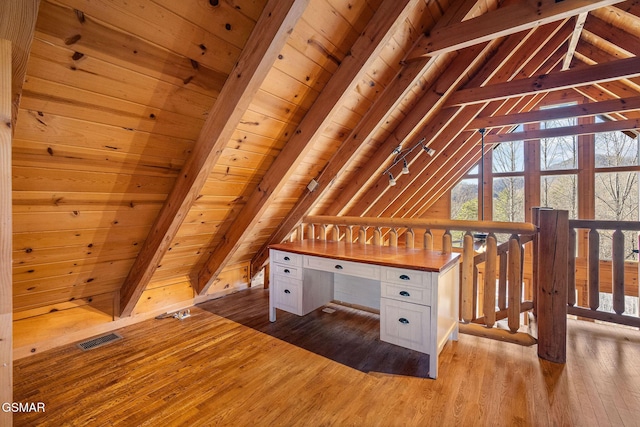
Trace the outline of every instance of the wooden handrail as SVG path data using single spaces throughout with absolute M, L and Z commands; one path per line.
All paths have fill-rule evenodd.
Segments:
M 346 216 L 308 216 L 303 219 L 304 223 L 328 224 L 341 225 L 356 225 L 368 227 L 416 228 L 423 229 L 447 229 L 474 232 L 475 231 L 527 235 L 537 233 L 537 227 L 531 223 L 509 222 L 483 221 L 451 220 L 431 219 L 399 218 L 377 218 Z
M 640 231 L 640 222 L 636 221 L 622 221 L 600 220 L 581 220 L 571 219 L 569 222 L 569 228 L 582 229 L 590 229 L 613 230 L 618 230 L 616 229 L 631 231 Z

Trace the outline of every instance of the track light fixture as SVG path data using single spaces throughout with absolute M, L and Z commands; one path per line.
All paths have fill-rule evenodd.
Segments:
M 410 170 L 409 172 L 408 164 L 406 160 L 407 159 L 404 159 L 404 163 L 403 168 L 401 173 L 404 174 L 409 174 Z
M 403 174 L 410 174 L 409 165 L 406 157 L 417 148 L 421 147 L 427 155 L 432 156 L 437 152 L 433 148 L 429 147 L 425 144 L 426 138 L 423 138 L 416 143 L 413 147 L 402 150 L 402 144 L 400 144 L 392 150 L 391 155 L 395 156 L 390 166 L 382 172 L 383 175 L 389 175 L 389 186 L 394 186 L 398 183 L 390 171 L 395 165 L 401 162 L 403 163 L 403 167 L 400 173 Z

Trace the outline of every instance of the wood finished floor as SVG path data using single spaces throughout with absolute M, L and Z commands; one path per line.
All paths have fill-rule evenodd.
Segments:
M 570 320 L 566 366 L 538 360 L 535 347 L 525 347 L 461 334 L 459 342 L 448 344 L 441 355 L 438 380 L 425 379 L 429 357 L 378 341 L 378 316 L 338 306 L 332 315 L 319 310 L 303 318 L 278 311 L 277 323 L 267 322 L 268 290 L 251 289 L 194 307 L 191 318 L 151 320 L 119 330 L 125 339 L 84 353 L 72 344 L 14 362 L 14 401 L 46 403 L 46 413 L 15 414 L 14 426 L 207 426 L 211 425 L 236 426 L 455 426 L 640 426 L 640 331 Z

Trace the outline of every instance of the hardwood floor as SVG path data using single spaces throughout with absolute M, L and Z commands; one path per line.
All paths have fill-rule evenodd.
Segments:
M 85 352 L 69 345 L 14 362 L 14 400 L 18 402 L 45 402 L 46 413 L 15 413 L 15 426 L 112 426 L 198 426 L 221 425 L 246 426 L 314 426 L 325 425 L 386 426 L 511 426 L 518 425 L 551 426 L 640 426 L 640 331 L 570 320 L 567 365 L 558 365 L 538 359 L 535 347 L 525 347 L 461 334 L 459 342 L 447 345 L 441 355 L 438 380 L 427 379 L 428 356 L 378 341 L 378 315 L 337 306 L 332 314 L 318 310 L 302 318 L 279 311 L 276 323 L 268 322 L 268 291 L 253 288 L 193 308 L 191 318 L 151 320 L 119 330 L 122 340 Z

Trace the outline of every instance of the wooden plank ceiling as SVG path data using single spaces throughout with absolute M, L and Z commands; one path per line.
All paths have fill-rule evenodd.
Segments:
M 41 0 L 21 95 L 13 144 L 14 312 L 48 307 L 73 299 L 90 299 L 105 294 L 120 295 L 120 312 L 130 315 L 143 290 L 189 279 L 197 293 L 211 292 L 221 270 L 251 260 L 255 272 L 266 260 L 266 245 L 283 239 L 305 214 L 420 217 L 479 159 L 477 128 L 488 127 L 487 136 L 498 142 L 516 124 L 540 118 L 525 115 L 547 97 L 566 98 L 578 93 L 593 105 L 568 115 L 605 114 L 621 129 L 637 128 L 640 117 L 640 2 L 636 0 L 504 0 L 183 0 Z M 410 157 L 411 175 L 401 175 L 394 169 L 398 184 L 392 188 L 383 174 L 397 145 L 409 146 L 421 139 L 436 152 L 432 157 L 422 153 Z M 320 183 L 313 193 L 306 189 L 312 178 Z

